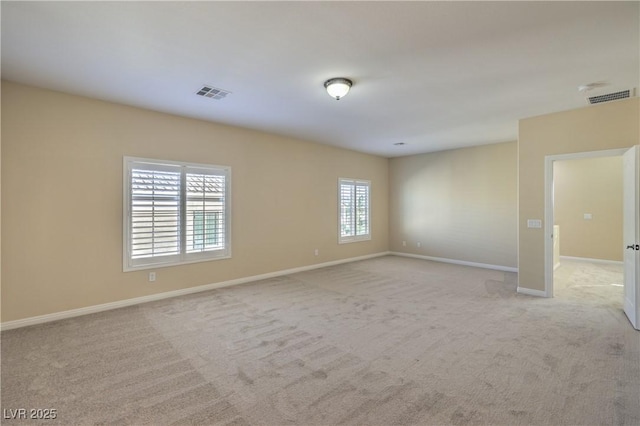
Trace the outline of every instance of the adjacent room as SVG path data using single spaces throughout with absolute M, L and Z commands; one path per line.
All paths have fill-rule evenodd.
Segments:
M 0 289 L 1 408 L 3 424 L 395 425 L 640 425 L 640 2 L 138 2 L 1 2 Z
M 590 300 L 599 298 L 606 299 L 621 309 L 623 301 L 623 256 L 624 252 L 623 237 L 623 162 L 621 156 L 567 160 L 554 162 L 554 232 L 554 296 L 564 295 L 568 297 Z

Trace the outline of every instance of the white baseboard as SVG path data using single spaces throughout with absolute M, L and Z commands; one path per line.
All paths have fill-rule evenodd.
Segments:
M 415 258 L 440 262 L 475 267 L 481 268 L 501 271 L 508 272 L 518 272 L 518 268 L 504 266 L 472 262 L 453 259 L 444 258 L 428 256 L 399 252 L 390 252 L 389 254 L 398 256 Z
M 561 261 L 562 260 L 567 260 L 580 261 L 596 263 L 609 264 L 622 265 L 625 263 L 622 261 L 617 261 L 601 259 L 587 258 L 580 257 L 564 256 L 560 256 Z
M 517 293 L 533 296 L 540 297 L 547 297 L 546 293 L 545 291 L 532 289 L 517 286 Z
M 134 305 L 200 292 L 282 276 L 340 264 L 348 263 L 387 255 L 391 252 L 382 252 L 373 254 L 355 257 L 283 270 L 252 276 L 177 290 L 128 299 L 59 312 L 0 323 L 0 330 L 7 330 L 55 321 Z

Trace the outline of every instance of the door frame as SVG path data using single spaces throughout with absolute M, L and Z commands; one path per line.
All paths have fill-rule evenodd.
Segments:
M 623 256 L 624 266 L 624 304 L 623 309 L 634 329 L 640 330 L 640 258 L 637 251 L 637 245 L 640 240 L 640 209 L 637 205 L 640 201 L 639 195 L 640 161 L 640 144 L 625 152 L 623 159 L 623 213 L 624 217 L 623 242 L 624 252 Z M 633 231 L 633 235 L 629 235 L 629 231 Z M 633 249 L 632 254 L 627 249 Z M 632 182 L 628 181 L 631 176 Z M 629 217 L 630 212 L 633 217 Z
M 622 156 L 630 147 L 625 147 L 627 148 L 582 152 L 553 155 L 549 155 L 545 156 L 545 168 L 544 183 L 545 189 L 544 193 L 545 201 L 544 240 L 545 289 L 543 296 L 549 298 L 553 297 L 553 277 L 554 273 L 553 264 L 553 246 L 554 202 L 553 183 L 553 166 L 555 161 L 561 161 L 591 158 Z

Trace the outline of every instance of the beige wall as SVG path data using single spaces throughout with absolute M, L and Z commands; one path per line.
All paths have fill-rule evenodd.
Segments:
M 517 177 L 516 142 L 511 142 L 390 159 L 390 236 L 390 247 L 393 251 L 508 267 L 516 267 Z M 402 245 L 403 240 L 407 242 L 407 246 Z M 417 247 L 419 241 L 422 247 Z
M 543 229 L 527 229 L 527 219 L 544 219 L 544 164 L 546 155 L 553 155 L 630 147 L 639 143 L 639 98 L 633 98 L 588 107 L 520 120 L 519 125 L 518 156 L 518 177 L 519 181 L 518 198 L 518 248 L 519 286 L 527 289 L 544 291 L 544 238 Z
M 612 157 L 579 159 L 554 162 L 554 222 L 561 227 L 560 255 L 567 256 L 619 261 L 623 259 L 622 216 L 622 157 Z M 584 213 L 592 214 L 592 219 L 584 219 Z
M 259 132 L 164 114 L 10 83 L 2 82 L 2 95 L 2 322 L 13 320 L 319 263 L 388 251 L 388 159 Z M 133 156 L 232 166 L 232 259 L 156 269 L 157 282 L 147 282 L 148 271 L 122 272 L 122 156 Z M 372 241 L 337 245 L 337 182 L 339 177 L 367 179 L 372 181 Z M 321 255 L 313 256 L 317 247 Z

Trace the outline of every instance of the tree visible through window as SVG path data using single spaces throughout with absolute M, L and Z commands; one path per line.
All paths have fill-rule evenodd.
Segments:
M 339 243 L 365 240 L 371 239 L 370 228 L 370 182 L 359 180 L 341 178 L 339 181 L 339 227 Z

